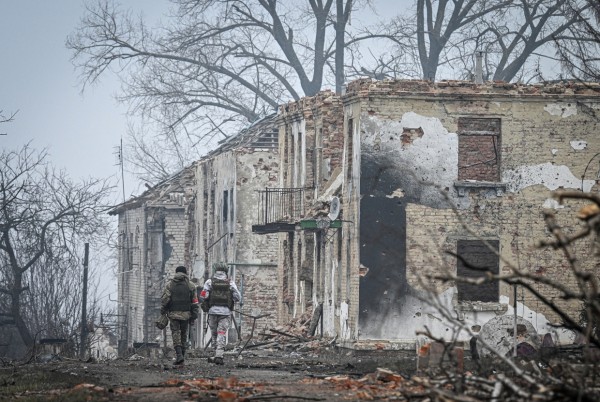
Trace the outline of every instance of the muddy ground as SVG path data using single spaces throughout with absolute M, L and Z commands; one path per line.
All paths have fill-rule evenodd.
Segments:
M 309 351 L 262 350 L 244 351 L 240 357 L 235 349 L 227 352 L 224 366 L 215 365 L 207 362 L 208 355 L 201 351 L 189 352 L 184 367 L 174 368 L 172 364 L 172 355 L 162 358 L 151 358 L 135 354 L 127 359 L 82 362 L 74 359 L 56 358 L 46 362 L 5 362 L 0 370 L 0 399 L 30 401 L 52 400 L 61 401 L 97 400 L 118 401 L 122 400 L 155 401 L 165 402 L 186 400 L 209 401 L 222 400 L 235 401 L 284 400 L 288 401 L 311 400 L 338 401 L 372 399 L 373 391 L 368 390 L 366 377 L 374 375 L 378 368 L 387 368 L 397 381 L 415 374 L 416 360 L 415 351 L 354 351 L 338 348 L 323 348 Z M 392 392 L 378 395 L 378 399 L 394 400 L 401 396 Z
M 528 358 L 519 357 L 512 359 L 493 357 L 475 361 L 468 354 L 453 363 L 436 364 L 423 369 L 424 357 L 417 372 L 418 360 L 414 351 L 393 351 L 385 350 L 355 351 L 312 342 L 301 347 L 246 350 L 239 354 L 239 349 L 229 349 L 223 366 L 207 362 L 208 354 L 203 351 L 189 351 L 184 366 L 174 367 L 172 350 L 165 357 L 149 357 L 162 354 L 155 348 L 151 354 L 140 351 L 125 358 L 107 361 L 84 361 L 51 355 L 42 355 L 27 362 L 10 362 L 0 359 L 0 400 L 35 401 L 272 401 L 360 401 L 365 400 L 406 401 L 485 401 L 490 400 L 531 401 L 565 401 L 578 400 L 588 402 L 600 400 L 600 365 L 578 349 L 554 350 L 549 354 L 538 354 Z

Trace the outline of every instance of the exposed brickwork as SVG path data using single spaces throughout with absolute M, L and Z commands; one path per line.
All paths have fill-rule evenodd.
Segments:
M 292 188 L 302 184 L 305 188 L 305 200 L 306 218 L 315 218 L 322 204 L 314 201 L 331 185 L 335 173 L 340 171 L 343 161 L 344 137 L 343 106 L 339 97 L 330 91 L 323 91 L 313 97 L 306 98 L 282 106 L 279 113 L 281 162 L 284 175 L 280 180 L 281 187 Z M 307 310 L 311 310 L 319 303 L 324 303 L 324 314 L 325 329 L 332 335 L 339 330 L 339 312 L 342 299 L 338 293 L 342 282 L 341 262 L 338 257 L 337 244 L 316 232 L 307 231 L 280 235 L 279 262 L 278 274 L 281 286 L 278 297 L 280 322 L 283 323 Z M 296 168 L 298 161 L 304 161 L 301 169 Z
M 362 198 L 344 194 L 344 218 L 356 222 L 361 203 L 379 196 L 383 201 L 397 196 L 398 212 L 405 207 L 406 219 L 406 280 L 412 290 L 426 286 L 451 295 L 456 293 L 455 283 L 423 279 L 445 273 L 456 275 L 457 260 L 443 251 L 456 252 L 458 240 L 482 240 L 498 241 L 501 256 L 500 273 L 507 273 L 509 263 L 532 273 L 549 276 L 570 287 L 575 287 L 575 278 L 559 252 L 536 248 L 537 240 L 547 237 L 542 212 L 553 187 L 578 188 L 586 165 L 600 146 L 596 133 L 600 128 L 597 112 L 599 101 L 597 84 L 524 85 L 497 83 L 478 85 L 463 82 L 385 81 L 362 80 L 351 83 L 344 98 L 346 121 L 359 119 L 362 147 L 362 163 L 365 164 L 365 143 L 371 141 L 373 149 L 380 149 L 371 160 L 381 159 L 381 177 L 397 177 L 397 187 L 385 187 L 386 195 L 377 195 L 380 189 L 361 188 Z M 553 322 L 557 321 L 556 315 L 524 289 L 518 289 L 519 314 L 531 310 Z M 456 180 L 503 182 L 508 188 L 471 188 L 460 198 L 453 184 Z M 556 210 L 560 222 L 573 230 L 577 223 L 573 217 L 580 203 L 570 203 L 565 208 Z M 543 286 L 538 287 L 543 294 L 576 315 L 577 304 L 558 301 L 559 291 Z M 592 270 L 588 260 L 589 245 L 584 242 L 574 248 L 584 269 Z M 456 164 L 440 166 L 431 155 L 443 161 L 440 155 L 456 152 Z M 498 294 L 512 306 L 512 288 L 500 283 Z M 350 252 L 351 259 L 373 245 L 356 242 Z M 409 180 L 411 171 L 420 172 L 429 162 L 434 173 Z M 421 147 L 426 150 L 408 160 L 402 158 L 401 149 L 410 152 Z M 442 142 L 437 149 L 424 141 L 435 133 Z M 458 209 L 443 206 L 447 198 L 435 194 L 445 190 Z M 416 138 L 411 135 L 419 126 L 410 121 L 422 121 L 423 136 Z M 384 325 L 395 320 L 393 315 L 379 317 L 377 321 Z M 401 306 L 407 291 L 400 287 L 396 304 Z M 491 163 L 486 170 L 480 162 L 496 159 L 494 144 L 498 152 L 497 164 Z M 401 161 L 393 174 L 394 163 L 390 156 L 393 151 Z M 588 146 L 576 149 L 571 142 L 582 141 Z M 366 278 L 373 274 L 373 267 L 365 267 Z M 428 188 L 427 180 L 433 180 L 438 187 Z M 446 181 L 436 182 L 440 174 L 446 174 Z M 450 298 L 457 308 L 460 303 L 456 296 Z M 532 315 L 524 318 L 538 322 L 542 320 Z M 549 169 L 557 169 L 555 174 L 543 173 Z M 433 129 L 432 119 L 441 124 Z M 516 173 L 505 177 L 501 176 L 511 171 Z M 387 141 L 386 148 L 377 141 Z M 497 133 L 497 143 L 491 142 Z M 457 147 L 452 151 L 453 140 Z M 481 313 L 480 318 L 489 317 Z
M 474 180 L 494 182 L 500 182 L 501 123 L 500 119 L 494 118 L 467 118 L 463 117 L 458 119 L 459 148 L 458 153 L 459 162 L 458 167 L 458 180 Z

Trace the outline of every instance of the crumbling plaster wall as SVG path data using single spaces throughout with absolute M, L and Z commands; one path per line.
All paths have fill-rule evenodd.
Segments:
M 119 266 L 118 281 L 119 330 L 118 337 L 122 348 L 131 347 L 134 342 L 142 342 L 144 335 L 144 319 L 146 287 L 145 282 L 145 246 L 144 242 L 145 234 L 146 211 L 144 205 L 119 212 L 118 228 L 119 232 L 119 252 L 118 262 Z
M 252 233 L 252 225 L 256 219 L 258 200 L 258 190 L 277 185 L 278 169 L 277 150 L 253 150 L 246 147 L 222 152 L 199 162 L 196 174 L 196 200 L 194 221 L 196 225 L 195 262 L 200 287 L 212 274 L 212 266 L 215 262 L 222 261 L 230 264 L 230 272 L 238 287 L 243 294 L 243 306 L 237 305 L 244 313 L 256 315 L 276 311 L 277 267 L 277 240 L 275 235 L 260 236 Z M 277 313 L 258 320 L 255 332 L 272 325 L 277 320 Z M 252 318 L 236 316 L 241 321 L 242 335 L 247 334 L 252 325 Z
M 420 300 L 423 285 L 419 282 L 427 272 L 439 274 L 446 266 L 452 274 L 456 272 L 456 262 L 444 254 L 445 249 L 456 252 L 456 239 L 499 239 L 502 258 L 501 272 L 505 272 L 508 262 L 527 270 L 573 284 L 560 254 L 533 248 L 536 240 L 545 237 L 541 208 L 557 206 L 549 200 L 550 191 L 559 188 L 580 188 L 584 168 L 600 144 L 597 138 L 598 120 L 589 110 L 597 109 L 591 91 L 579 96 L 564 88 L 550 91 L 540 87 L 492 86 L 475 89 L 471 85 L 455 88 L 435 88 L 429 83 L 413 82 L 390 90 L 390 83 L 365 85 L 359 83 L 348 91 L 346 119 L 360 119 L 361 154 L 354 159 L 360 163 L 360 222 L 360 260 L 367 272 L 360 282 L 360 339 L 414 339 L 416 330 L 426 325 L 440 335 L 449 334 L 449 328 L 435 311 Z M 501 118 L 501 175 L 507 190 L 499 195 L 496 189 L 470 189 L 465 196 L 460 196 L 453 184 L 457 177 L 458 153 L 457 119 L 464 116 Z M 499 303 L 483 307 L 480 311 L 461 310 L 458 316 L 479 326 L 497 314 L 509 314 L 512 308 L 512 291 L 501 285 Z M 546 321 L 556 319 L 528 293 L 519 290 L 517 314 L 526 314 L 539 331 L 550 331 Z M 451 284 L 433 283 L 437 291 L 441 292 L 444 305 L 454 311 L 457 304 L 455 287 Z M 559 210 L 560 223 L 572 225 L 576 204 Z M 583 181 L 584 189 L 588 192 L 594 182 L 592 177 Z M 542 289 L 549 298 L 553 296 L 551 289 Z M 586 246 L 581 244 L 576 252 L 583 252 Z M 564 304 L 572 312 L 577 306 Z
M 282 173 L 279 186 L 286 188 L 302 186 L 305 190 L 304 219 L 315 219 L 323 213 L 323 202 L 328 203 L 333 195 L 339 195 L 340 173 L 343 155 L 343 106 L 339 97 L 330 91 L 324 91 L 313 97 L 309 97 L 283 106 L 280 112 L 280 149 Z M 285 322 L 307 311 L 311 312 L 319 304 L 323 304 L 323 335 L 333 336 L 342 333 L 343 338 L 350 337 L 347 325 L 348 311 L 346 277 L 344 260 L 340 252 L 342 247 L 342 230 L 328 229 L 315 231 L 311 230 L 280 234 L 279 261 L 279 271 L 280 283 L 284 284 L 280 292 L 280 322 Z
M 277 260 L 278 240 L 275 234 L 259 235 L 252 233 L 252 225 L 256 222 L 257 210 L 259 203 L 259 190 L 263 190 L 267 187 L 277 187 L 279 167 L 279 156 L 276 150 L 263 150 L 241 149 L 236 152 L 236 194 L 235 201 L 236 219 L 235 223 L 237 240 L 235 260 L 236 281 L 243 294 L 244 305 L 240 307 L 242 312 L 256 316 L 263 314 L 272 314 L 256 321 L 255 333 L 274 327 L 277 322 L 277 295 L 278 291 Z M 252 325 L 252 319 L 248 317 L 242 317 L 242 330 L 248 335 Z
M 195 221 L 198 226 L 196 246 L 196 258 L 203 260 L 202 271 L 196 274 L 200 277 L 204 277 L 206 272 L 209 278 L 212 274 L 212 264 L 219 261 L 228 262 L 232 261 L 235 254 L 235 246 L 236 236 L 234 223 L 236 211 L 227 206 L 228 218 L 224 219 L 223 201 L 225 196 L 224 191 L 228 192 L 227 198 L 229 202 L 229 193 L 233 190 L 233 197 L 235 201 L 236 175 L 236 160 L 233 151 L 228 151 L 203 160 L 198 163 L 196 178 L 197 188 Z M 233 211 L 233 220 L 230 218 Z

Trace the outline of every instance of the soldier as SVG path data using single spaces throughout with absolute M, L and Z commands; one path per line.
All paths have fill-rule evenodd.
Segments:
M 175 275 L 168 283 L 163 293 L 161 300 L 161 314 L 168 314 L 174 347 L 176 352 L 176 359 L 173 365 L 180 365 L 184 363 L 185 353 L 185 348 L 187 343 L 188 325 L 194 321 L 198 316 L 199 307 L 196 292 L 196 287 L 190 281 L 188 277 L 186 267 L 182 266 L 178 266 L 175 271 Z
M 214 352 L 214 357 L 209 358 L 208 361 L 220 365 L 224 364 L 223 358 L 227 332 L 231 324 L 231 314 L 235 302 L 241 301 L 241 295 L 235 283 L 228 278 L 228 266 L 223 262 L 214 264 L 214 274 L 212 278 L 207 280 L 200 295 L 201 302 L 208 305 L 208 322 L 211 332 L 211 340 Z

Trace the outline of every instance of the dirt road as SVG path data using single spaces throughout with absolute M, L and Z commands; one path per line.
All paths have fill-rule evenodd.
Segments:
M 84 362 L 64 359 L 45 363 L 5 364 L 0 371 L 0 399 L 30 401 L 46 400 L 67 401 L 91 400 L 96 401 L 159 401 L 163 402 L 188 400 L 201 401 L 249 401 L 272 400 L 298 401 L 302 400 L 341 401 L 371 399 L 377 393 L 378 399 L 397 400 L 393 387 L 372 387 L 378 381 L 374 376 L 378 368 L 384 367 L 394 373 L 396 382 L 414 373 L 416 364 L 414 352 L 390 351 L 376 351 L 362 352 L 336 349 L 311 351 L 305 353 L 263 350 L 244 354 L 240 357 L 231 351 L 226 357 L 225 365 L 220 366 L 208 363 L 205 355 L 189 353 L 184 367 L 173 368 L 171 358 L 151 358 L 134 355 L 127 359 L 99 362 Z

